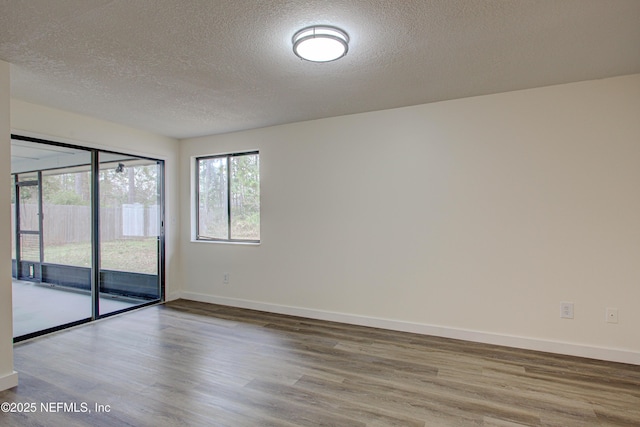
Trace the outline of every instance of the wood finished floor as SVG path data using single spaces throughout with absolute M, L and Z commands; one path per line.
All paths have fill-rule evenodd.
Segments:
M 640 366 L 611 363 L 333 323 L 180 300 L 26 342 L 15 347 L 15 366 L 20 376 L 20 386 L 0 393 L 0 402 L 37 404 L 36 413 L 0 413 L 1 426 L 497 426 L 640 426 Z M 52 402 L 87 404 L 92 413 L 43 413 L 40 404 Z M 109 405 L 110 412 L 96 413 L 94 404 Z

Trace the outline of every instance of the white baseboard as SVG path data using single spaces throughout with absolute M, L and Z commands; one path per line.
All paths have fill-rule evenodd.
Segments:
M 0 378 L 0 391 L 6 390 L 17 386 L 18 384 L 18 373 L 14 371 L 14 372 L 5 375 L 1 377 Z
M 181 292 L 180 298 L 196 301 L 275 313 L 377 328 L 435 336 L 510 347 L 609 361 L 640 365 L 640 353 L 625 350 L 537 339 L 478 331 L 445 327 L 418 323 L 332 312 L 239 299 L 221 297 L 191 292 Z

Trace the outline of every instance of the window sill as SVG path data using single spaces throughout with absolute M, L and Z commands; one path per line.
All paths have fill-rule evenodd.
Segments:
M 260 246 L 262 242 L 250 242 L 234 241 L 212 240 L 205 240 L 193 239 L 192 237 L 191 242 L 192 243 L 216 244 L 231 245 L 254 246 Z

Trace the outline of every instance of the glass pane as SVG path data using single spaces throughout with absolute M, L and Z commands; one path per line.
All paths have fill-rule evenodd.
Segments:
M 100 172 L 100 315 L 126 308 L 121 304 L 113 305 L 114 301 L 131 305 L 136 305 L 160 298 L 158 271 L 159 256 L 158 245 L 161 226 L 160 191 L 160 165 L 155 161 L 121 156 L 117 160 L 101 163 Z M 100 153 L 101 158 L 115 157 L 113 155 Z
M 256 240 L 260 240 L 260 194 L 259 171 L 259 154 L 257 154 L 231 157 L 231 239 Z
M 43 225 L 44 257 L 45 263 L 90 268 L 92 251 L 91 240 L 91 208 L 90 171 L 86 167 L 80 170 L 58 170 L 43 176 Z M 86 162 L 90 161 L 89 154 L 86 153 Z
M 11 163 L 12 173 L 17 173 L 17 180 L 20 184 L 18 197 L 19 207 L 17 222 L 20 226 L 20 265 L 15 264 L 18 277 L 13 283 L 13 317 L 14 336 L 18 337 L 90 318 L 91 312 L 90 259 L 91 255 L 90 232 L 91 213 L 86 208 L 89 204 L 88 179 L 91 156 L 90 152 L 66 147 L 16 140 L 11 140 Z M 38 212 L 38 193 L 42 191 L 42 213 Z M 89 260 L 88 265 L 75 261 L 79 255 Z M 43 244 L 43 264 L 39 263 L 41 239 Z M 86 182 L 82 185 L 76 182 L 76 176 L 83 176 Z M 74 245 L 81 245 L 75 252 L 69 249 Z M 38 170 L 42 171 L 40 182 Z
M 21 186 L 19 190 L 20 215 L 19 216 L 19 227 L 21 231 L 39 231 L 39 204 L 38 185 L 29 185 L 27 186 Z M 19 176 L 19 181 L 22 182 L 22 176 Z
M 201 159 L 198 163 L 198 207 L 199 211 L 198 234 L 198 238 L 224 239 L 228 239 L 227 164 L 227 160 L 224 156 L 223 158 Z

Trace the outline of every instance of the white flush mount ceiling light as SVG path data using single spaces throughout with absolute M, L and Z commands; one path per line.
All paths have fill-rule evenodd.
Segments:
M 314 62 L 328 62 L 336 60 L 346 55 L 348 50 L 349 36 L 342 30 L 336 27 L 319 25 L 304 28 L 296 33 L 293 37 L 293 51 L 299 57 L 306 60 Z

